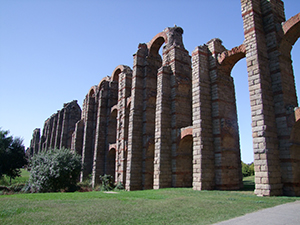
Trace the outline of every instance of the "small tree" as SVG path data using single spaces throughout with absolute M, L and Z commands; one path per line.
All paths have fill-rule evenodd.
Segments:
M 247 164 L 243 162 L 242 163 L 242 171 L 243 177 L 252 176 L 254 175 L 254 166 L 253 162 L 249 164 Z
M 30 161 L 31 172 L 29 180 L 29 186 L 32 192 L 53 192 L 62 190 L 71 191 L 75 191 L 77 181 L 79 177 L 82 166 L 81 160 L 81 156 L 76 153 L 72 152 L 68 149 L 52 149 L 47 151 L 41 152 L 33 156 Z
M 9 132 L 10 131 L 4 131 L 0 129 L 0 179 L 3 175 L 7 175 L 10 179 L 10 180 L 20 176 L 21 173 L 20 168 L 22 168 L 27 162 L 26 158 L 25 157 L 25 148 L 23 144 L 23 140 L 20 138 L 13 138 L 12 136 L 8 136 Z

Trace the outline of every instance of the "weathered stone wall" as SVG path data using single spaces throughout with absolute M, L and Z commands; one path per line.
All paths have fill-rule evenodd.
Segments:
M 293 111 L 297 103 L 290 51 L 300 35 L 300 14 L 285 22 L 284 9 L 282 1 L 262 0 L 241 0 L 242 14 L 245 40 L 236 47 L 227 51 L 221 40 L 215 38 L 196 48 L 190 56 L 182 41 L 183 28 L 177 27 L 170 27 L 159 33 L 148 44 L 139 44 L 137 52 L 133 55 L 133 68 L 122 65 L 115 68 L 111 77 L 106 77 L 96 86 L 91 87 L 83 103 L 81 119 L 68 105 L 45 121 L 43 132 L 38 144 L 37 129 L 34 133 L 31 148 L 45 149 L 52 147 L 71 146 L 72 150 L 82 155 L 84 166 L 80 179 L 85 180 L 91 173 L 93 186 L 100 182 L 99 175 L 111 174 L 117 182 L 123 184 L 127 190 L 155 189 L 167 187 L 192 187 L 196 190 L 233 190 L 242 188 L 242 180 L 239 135 L 235 91 L 231 70 L 239 60 L 246 57 L 251 107 L 256 189 L 256 195 L 300 195 L 300 139 L 299 110 Z M 162 47 L 162 57 L 158 52 Z
M 47 150 L 53 148 L 66 148 L 71 149 L 72 135 L 75 129 L 76 122 L 80 119 L 81 115 L 81 109 L 77 103 L 77 99 L 69 103 L 65 103 L 63 108 L 46 120 L 44 124 L 42 135 L 40 137 L 40 129 L 36 128 L 33 133 L 33 137 L 31 141 L 30 148 L 32 148 L 34 153 L 37 153 L 43 150 Z

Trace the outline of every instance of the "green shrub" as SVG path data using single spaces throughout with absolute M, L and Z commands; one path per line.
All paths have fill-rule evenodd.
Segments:
M 52 149 L 47 151 L 36 154 L 31 158 L 30 163 L 31 170 L 30 171 L 30 176 L 28 184 L 30 188 L 31 192 L 54 192 L 63 190 L 66 191 L 76 191 L 76 184 L 79 177 L 82 166 L 81 160 L 81 156 L 77 154 L 72 152 L 68 149 Z
M 101 190 L 104 191 L 109 191 L 114 189 L 115 188 L 113 176 L 105 174 L 106 175 L 100 176 L 101 186 Z
M 242 171 L 243 177 L 252 176 L 254 175 L 254 166 L 253 162 L 249 164 L 247 164 L 243 162 L 242 163 Z

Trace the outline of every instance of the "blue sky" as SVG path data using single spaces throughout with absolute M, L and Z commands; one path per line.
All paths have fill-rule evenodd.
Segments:
M 243 43 L 243 26 L 240 9 L 240 0 L 213 0 L 207 1 L 201 0 L 179 1 L 154 0 L 150 1 L 137 0 L 133 1 L 69 0 L 0 0 L 0 127 L 5 130 L 10 130 L 11 134 L 23 138 L 25 146 L 29 146 L 33 130 L 38 127 L 42 128 L 45 120 L 62 107 L 64 103 L 77 99 L 81 107 L 84 98 L 91 86 L 98 84 L 104 76 L 111 75 L 116 66 L 123 64 L 132 67 L 133 55 L 136 51 L 139 43 L 146 43 L 165 28 L 177 25 L 184 29 L 183 39 L 185 47 L 190 53 L 199 45 L 203 45 L 213 38 L 220 38 L 226 48 L 230 49 Z M 247 162 L 253 162 L 250 109 L 245 58 L 233 68 L 232 75 L 235 81 L 237 95 L 239 123 L 241 136 L 241 145 L 242 161 Z M 285 3 L 287 19 L 300 12 L 300 0 L 286 0 Z M 296 65 L 300 57 L 300 44 L 296 43 L 292 51 L 295 75 L 300 74 L 300 65 Z

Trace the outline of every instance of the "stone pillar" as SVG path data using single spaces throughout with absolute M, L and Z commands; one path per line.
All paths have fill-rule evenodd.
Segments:
M 193 80 L 192 84 L 193 98 L 193 137 L 193 190 L 209 190 L 214 189 L 215 185 L 214 155 L 213 135 L 212 120 L 211 84 L 210 80 L 208 60 L 208 49 L 206 45 L 197 47 L 192 54 L 192 64 L 193 72 L 192 76 Z
M 212 91 L 212 109 L 213 131 L 214 141 L 215 163 L 215 188 L 222 190 L 236 190 L 242 188 L 242 183 L 241 162 L 240 155 L 239 132 L 237 118 L 235 91 L 233 79 L 230 74 L 232 69 L 224 65 L 219 65 L 217 58 L 220 52 L 227 51 L 223 45 L 221 40 L 217 39 L 213 39 L 207 43 L 210 52 L 209 57 L 210 79 Z
M 61 140 L 62 131 L 63 121 L 64 110 L 65 110 L 64 108 L 59 111 L 58 112 L 57 124 L 56 133 L 55 142 L 54 147 L 56 148 L 60 148 Z
M 83 147 L 82 154 L 82 162 L 84 166 L 84 168 L 82 172 L 81 171 L 80 180 L 81 182 L 85 179 L 91 174 L 92 174 L 93 160 L 94 155 L 95 139 L 96 121 L 95 121 L 97 113 L 96 111 L 97 109 L 96 97 L 97 93 L 92 89 L 88 95 L 86 97 L 85 101 L 86 107 L 85 109 L 86 111 L 84 127 Z
M 122 183 L 125 188 L 126 182 L 126 176 L 127 154 L 128 132 L 128 121 L 129 111 L 128 106 L 127 108 L 128 102 L 128 98 L 131 93 L 131 86 L 132 72 L 130 68 L 125 65 L 123 71 L 119 75 L 119 83 L 118 104 L 117 127 L 117 140 L 116 147 L 117 145 L 116 154 L 116 182 Z
M 169 66 L 164 66 L 158 70 L 158 74 L 157 87 L 158 85 L 157 95 L 156 108 L 155 131 L 155 143 L 154 166 L 154 175 L 153 188 L 156 189 L 172 186 L 172 147 L 172 140 L 171 131 L 172 133 L 171 124 L 171 78 L 172 72 Z
M 142 164 L 143 134 L 142 130 L 143 124 L 143 80 L 145 69 L 145 60 L 148 53 L 147 45 L 141 43 L 137 52 L 134 56 L 134 62 L 132 78 L 131 105 L 129 118 L 128 143 L 127 169 L 126 172 L 126 190 L 137 190 L 142 189 Z
M 268 28 L 272 22 L 265 20 L 272 11 L 270 2 L 266 0 L 241 0 L 242 14 L 244 26 L 244 33 L 245 39 L 244 44 L 246 48 L 246 56 L 248 76 L 250 97 L 252 120 L 253 143 L 254 153 L 255 179 L 256 186 L 255 193 L 261 196 L 282 195 L 282 188 L 280 166 L 279 160 L 278 137 L 276 122 L 280 120 L 275 118 L 274 99 L 271 77 L 269 55 L 270 50 L 268 46 L 275 40 L 267 38 Z M 268 9 L 271 11 L 267 13 Z
M 93 161 L 92 182 L 92 186 L 95 187 L 97 183 L 98 185 L 100 182 L 100 175 L 104 175 L 105 171 L 105 153 L 107 149 L 106 139 L 107 133 L 107 122 L 108 100 L 108 85 L 109 85 L 107 81 L 103 81 L 101 84 L 99 93 L 98 105 L 97 116 L 97 121 L 95 139 L 95 148 Z
M 84 120 L 82 119 L 78 121 L 75 126 L 75 129 L 72 136 L 72 143 L 71 150 L 82 156 L 83 143 L 84 129 Z
M 81 110 L 78 104 L 77 105 L 77 100 L 64 104 L 64 110 L 62 126 L 62 132 L 61 137 L 60 148 L 66 148 L 71 149 L 72 132 L 73 133 L 75 129 L 75 124 L 80 120 L 81 116 Z
M 51 134 L 50 143 L 50 148 L 53 149 L 55 148 L 55 142 L 57 130 L 57 123 L 58 119 L 59 111 L 55 114 L 54 113 L 53 122 L 53 126 Z
M 38 128 L 36 128 L 33 132 L 32 138 L 30 144 L 30 148 L 32 152 L 32 155 L 37 154 L 39 151 L 40 134 L 40 129 Z

